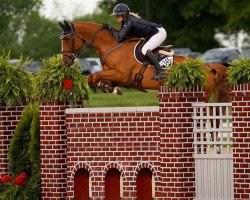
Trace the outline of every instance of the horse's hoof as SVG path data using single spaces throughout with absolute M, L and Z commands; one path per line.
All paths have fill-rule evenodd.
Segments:
M 117 95 L 122 95 L 122 91 L 119 87 L 115 87 L 113 93 Z

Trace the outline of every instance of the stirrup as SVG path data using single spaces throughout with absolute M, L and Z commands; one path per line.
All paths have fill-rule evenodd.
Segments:
M 156 80 L 165 79 L 167 77 L 165 73 L 163 72 L 156 72 L 152 78 L 151 76 L 151 79 Z

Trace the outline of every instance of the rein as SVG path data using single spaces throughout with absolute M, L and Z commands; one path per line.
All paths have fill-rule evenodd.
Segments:
M 135 42 L 139 40 L 133 39 L 129 40 L 124 41 L 126 42 L 120 43 L 118 44 L 107 51 L 104 55 L 105 56 L 100 56 L 101 60 L 102 64 L 103 63 L 106 57 L 112 52 L 126 43 L 131 42 Z
M 72 23 L 70 24 L 69 24 L 71 28 L 71 31 L 65 32 L 67 33 L 63 35 L 59 38 L 62 40 L 67 36 L 71 34 L 72 34 L 72 41 L 71 50 L 65 50 L 61 51 L 61 54 L 67 52 L 65 53 L 69 53 L 72 55 L 64 55 L 67 57 L 73 61 L 74 61 L 74 59 L 78 58 L 86 48 L 91 48 L 95 50 L 97 49 L 94 45 L 93 47 L 93 42 L 94 42 L 97 36 L 104 28 L 103 26 L 98 29 L 94 34 L 89 41 L 86 41 L 78 36 L 75 31 L 74 24 Z M 133 39 L 131 40 L 126 40 L 125 42 L 117 44 L 116 46 L 112 47 L 102 56 L 100 52 L 100 49 L 98 49 L 99 51 L 99 55 L 101 63 L 104 63 L 105 60 L 108 55 L 115 50 L 123 45 L 128 42 L 132 42 L 137 41 Z M 79 39 L 82 43 L 81 47 L 78 49 L 75 48 L 75 37 L 78 37 Z
M 82 39 L 76 34 L 75 29 L 73 24 L 69 24 L 71 25 L 71 32 L 70 32 L 66 34 L 62 37 L 61 36 L 61 40 L 65 37 L 70 34 L 72 34 L 72 41 L 71 50 L 63 51 L 61 51 L 61 54 L 65 52 L 67 53 L 71 53 L 71 56 L 64 55 L 66 56 L 72 60 L 73 60 L 79 57 L 83 51 L 87 48 L 91 48 L 96 49 L 95 47 L 91 45 L 93 43 L 97 36 L 104 28 L 103 26 L 96 31 L 96 32 L 89 41 L 84 43 L 84 40 Z M 82 46 L 78 49 L 75 49 L 75 36 L 79 38 L 82 42 Z

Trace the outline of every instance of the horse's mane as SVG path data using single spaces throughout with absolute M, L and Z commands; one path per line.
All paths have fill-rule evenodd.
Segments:
M 77 25 L 83 25 L 84 24 L 89 25 L 93 25 L 99 27 L 103 26 L 102 25 L 94 22 L 75 22 L 72 24 Z
M 85 29 L 92 30 L 89 28 L 93 28 L 93 33 L 91 34 L 95 34 L 102 26 L 103 25 L 93 22 L 75 22 L 74 24 L 73 22 L 76 31 L 81 29 Z M 104 38 L 110 40 L 111 43 L 116 42 L 118 43 L 109 31 L 105 29 L 104 29 L 97 35 Z

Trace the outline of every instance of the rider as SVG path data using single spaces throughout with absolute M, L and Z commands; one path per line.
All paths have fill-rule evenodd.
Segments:
M 151 52 L 161 44 L 166 39 L 167 35 L 166 30 L 159 24 L 154 23 L 146 21 L 141 18 L 136 14 L 131 12 L 129 8 L 126 4 L 120 3 L 115 6 L 111 15 L 112 16 L 116 16 L 116 21 L 122 24 L 120 31 L 118 32 L 109 24 L 103 22 L 103 27 L 109 30 L 118 42 L 122 42 L 129 37 L 138 37 L 145 38 L 146 42 L 142 48 L 142 54 L 148 57 L 156 69 L 156 74 L 151 78 L 157 80 L 167 77 L 163 69 L 158 62 L 157 57 Z

